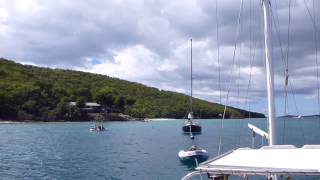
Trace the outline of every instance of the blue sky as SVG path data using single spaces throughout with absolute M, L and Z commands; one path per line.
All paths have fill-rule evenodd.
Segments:
M 242 0 L 137 0 L 133 1 L 125 0 L 88 1 L 84 0 L 73 1 L 59 0 L 54 1 L 44 0 L 0 0 L 0 56 L 18 62 L 55 68 L 63 68 L 79 70 L 107 75 L 144 84 L 166 90 L 170 90 L 189 94 L 189 80 L 190 38 L 193 38 L 194 80 L 194 93 L 196 97 L 215 102 L 220 102 L 220 91 L 222 95 L 222 102 L 241 108 L 247 108 L 249 103 L 252 110 L 265 113 L 265 85 L 263 44 L 260 2 L 256 0 L 243 0 L 240 23 L 237 24 Z M 318 68 L 317 63 L 320 46 L 320 2 L 315 0 L 292 0 L 289 38 L 290 46 L 287 52 L 288 38 L 288 28 L 289 0 L 277 1 L 271 0 L 272 8 L 272 30 L 273 52 L 278 115 L 283 115 L 284 79 L 284 61 L 288 54 L 290 93 L 294 93 L 297 104 L 297 111 L 294 105 L 293 96 L 289 98 L 289 114 L 311 114 L 318 113 L 317 91 L 319 86 L 317 75 Z M 225 100 L 228 91 L 230 92 L 228 101 Z M 248 83 L 251 76 L 251 82 L 248 91 Z M 237 48 L 233 57 L 235 44 Z

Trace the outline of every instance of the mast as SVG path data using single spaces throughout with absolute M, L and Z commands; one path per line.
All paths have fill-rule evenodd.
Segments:
M 276 136 L 275 117 L 275 113 L 274 93 L 273 95 L 274 89 L 274 78 L 272 61 L 271 56 L 271 52 L 270 44 L 271 46 L 270 29 L 270 22 L 269 9 L 271 5 L 269 0 L 262 0 L 263 17 L 264 31 L 264 37 L 265 53 L 266 73 L 267 88 L 268 112 L 269 137 L 269 145 L 276 145 Z
M 193 113 L 192 101 L 193 93 L 192 95 L 193 91 L 192 93 L 193 86 L 193 82 L 191 81 L 193 81 L 192 72 L 193 74 L 192 69 L 193 71 L 192 67 L 192 63 L 193 65 L 192 60 L 192 37 L 190 40 L 191 46 L 191 50 L 190 54 L 191 52 L 190 65 L 191 63 L 190 69 L 190 73 L 191 71 L 190 76 L 190 89 L 191 87 L 190 92 L 190 113 Z

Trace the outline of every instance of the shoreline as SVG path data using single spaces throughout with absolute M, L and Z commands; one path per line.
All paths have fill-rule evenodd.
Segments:
M 22 120 L 24 121 L 18 120 L 6 120 L 0 119 L 0 124 L 13 124 L 32 123 L 45 123 L 62 122 L 66 122 L 70 123 L 75 122 L 79 123 L 80 122 L 92 122 L 91 120 L 83 121 L 66 121 L 62 120 L 52 121 L 31 120 Z M 132 118 L 134 119 L 126 120 L 108 120 L 104 121 L 104 123 L 109 122 L 142 122 L 159 121 L 163 121 L 182 120 L 187 120 L 184 118 L 142 118 L 144 119 L 136 118 Z M 220 119 L 214 118 L 210 119 L 206 118 L 207 119 L 193 119 L 196 120 L 200 121 L 203 120 L 222 120 Z M 249 118 L 245 118 L 237 119 L 230 118 L 224 120 L 231 120 L 229 119 L 236 120 L 242 120 L 247 119 Z M 263 118 L 253 118 L 256 119 L 265 119 Z
M 22 121 L 18 121 L 8 120 L 2 120 L 4 121 L 0 120 L 0 124 L 21 124 L 26 122 Z

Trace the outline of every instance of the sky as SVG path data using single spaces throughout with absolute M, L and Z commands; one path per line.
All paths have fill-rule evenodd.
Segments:
M 190 88 L 190 39 L 193 38 L 193 91 L 195 97 L 244 109 L 266 113 L 266 92 L 263 38 L 261 16 L 261 1 L 257 0 L 117 0 L 79 0 L 75 1 L 59 0 L 0 0 L 0 57 L 10 59 L 20 63 L 46 67 L 78 70 L 106 75 L 140 83 L 163 90 L 169 90 L 189 94 Z M 293 114 L 306 115 L 319 113 L 320 109 L 319 100 L 319 79 L 320 71 L 318 65 L 320 42 L 320 0 L 271 0 L 271 24 L 272 57 L 275 74 L 276 107 L 278 115 Z M 286 64 L 288 64 L 289 83 L 288 87 L 287 112 L 285 106 L 285 79 L 284 75 Z

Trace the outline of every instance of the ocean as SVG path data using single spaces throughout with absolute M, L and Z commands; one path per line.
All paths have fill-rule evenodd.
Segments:
M 222 153 L 238 147 L 252 147 L 252 134 L 246 124 L 250 123 L 266 130 L 266 119 L 231 119 L 223 121 L 219 120 L 198 120 L 202 126 L 202 133 L 196 136 L 193 142 L 188 135 L 183 134 L 181 129 L 184 120 L 173 119 L 169 120 L 161 119 L 155 119 L 149 122 L 107 122 L 103 125 L 108 129 L 104 132 L 90 132 L 89 128 L 93 125 L 89 122 L 64 122 L 0 124 L 0 179 L 58 179 L 77 179 L 138 180 L 173 180 L 180 179 L 194 168 L 194 164 L 185 164 L 179 160 L 177 154 L 179 150 L 188 149 L 193 143 L 209 152 L 210 158 L 215 157 L 218 153 L 220 138 Z M 299 147 L 305 144 L 320 144 L 320 120 L 316 118 L 295 119 L 291 118 L 278 118 L 278 143 L 283 144 L 293 144 Z M 259 147 L 268 143 L 256 135 L 255 147 Z

